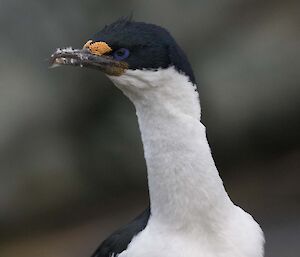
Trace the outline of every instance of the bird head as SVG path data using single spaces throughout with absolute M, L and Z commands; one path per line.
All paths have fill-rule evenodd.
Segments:
M 174 84 L 178 79 L 177 75 L 183 78 L 188 84 L 195 85 L 195 80 L 193 72 L 185 54 L 167 30 L 159 26 L 142 22 L 136 22 L 126 17 L 106 26 L 87 40 L 82 49 L 74 49 L 70 48 L 62 49 L 58 49 L 51 57 L 51 65 L 71 65 L 98 69 L 105 73 L 114 83 L 118 87 L 128 96 L 138 92 L 146 91 L 142 89 L 156 88 L 160 87 L 167 81 L 173 80 Z
M 124 18 L 104 27 L 103 29 L 92 36 L 88 40 L 80 50 L 76 50 L 69 48 L 63 50 L 59 49 L 51 56 L 51 63 L 60 65 L 65 64 L 99 69 L 110 76 L 121 76 L 129 70 L 134 70 L 155 71 L 173 66 L 188 77 L 190 81 L 195 82 L 193 73 L 186 56 L 166 29 L 156 25 L 133 21 L 129 18 Z

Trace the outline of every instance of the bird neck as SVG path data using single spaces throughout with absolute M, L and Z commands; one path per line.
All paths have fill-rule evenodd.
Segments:
M 120 87 L 135 105 L 144 148 L 144 154 L 146 159 L 152 218 L 161 220 L 162 224 L 185 226 L 189 224 L 214 223 L 222 216 L 226 215 L 225 211 L 231 203 L 214 163 L 206 137 L 205 127 L 200 121 L 200 107 L 198 94 L 194 86 L 185 75 L 181 74 L 174 70 L 171 74 L 156 74 L 155 82 L 148 80 L 147 84 L 151 82 L 151 87 L 142 87 L 138 90 L 130 90 Z

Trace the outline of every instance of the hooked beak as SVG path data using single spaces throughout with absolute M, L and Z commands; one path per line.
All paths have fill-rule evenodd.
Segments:
M 97 55 L 92 53 L 88 48 L 79 49 L 75 49 L 71 48 L 58 49 L 51 55 L 50 60 L 50 67 L 65 65 L 84 67 L 97 69 L 107 74 L 107 75 L 118 76 L 122 75 L 128 67 L 128 63 L 114 60 L 112 57 L 105 55 Z

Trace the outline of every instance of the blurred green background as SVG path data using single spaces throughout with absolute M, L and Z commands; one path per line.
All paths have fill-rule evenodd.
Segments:
M 198 82 L 204 121 L 215 160 L 228 192 L 235 202 L 253 215 L 261 225 L 266 235 L 266 257 L 296 257 L 300 251 L 300 190 L 299 186 L 300 150 L 300 14 L 300 2 L 296 0 L 275 1 L 235 0 L 212 1 L 208 0 L 178 1 L 140 0 L 118 1 L 91 0 L 41 1 L 0 0 L 0 26 L 1 30 L 0 55 L 0 257 L 88 257 L 102 240 L 112 231 L 132 218 L 146 206 L 148 202 L 146 172 L 138 126 L 133 106 L 112 84 L 105 76 L 97 71 L 64 67 L 56 69 L 48 69 L 47 59 L 56 48 L 66 46 L 81 47 L 93 33 L 120 17 L 133 13 L 135 20 L 153 23 L 166 27 L 186 52 L 193 67 Z

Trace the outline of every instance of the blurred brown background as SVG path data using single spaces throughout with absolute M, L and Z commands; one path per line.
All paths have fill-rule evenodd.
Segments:
M 208 136 L 216 162 L 228 191 L 234 201 L 253 215 L 261 225 L 266 235 L 266 257 L 299 257 L 300 247 L 300 191 L 299 187 L 300 149 L 300 29 L 300 2 L 296 0 L 272 1 L 243 0 L 145 1 L 140 0 L 120 1 L 89 0 L 42 1 L 0 0 L 0 26 L 1 30 L 0 55 L 0 257 L 88 257 L 105 236 L 132 218 L 147 205 L 147 190 L 146 171 L 138 127 L 133 106 L 112 84 L 108 79 L 97 71 L 71 68 L 47 69 L 47 59 L 54 49 L 65 46 L 81 47 L 93 33 L 120 17 L 134 12 L 134 19 L 158 24 L 167 27 L 187 53 L 197 78 L 203 113 L 203 121 L 207 127 Z

